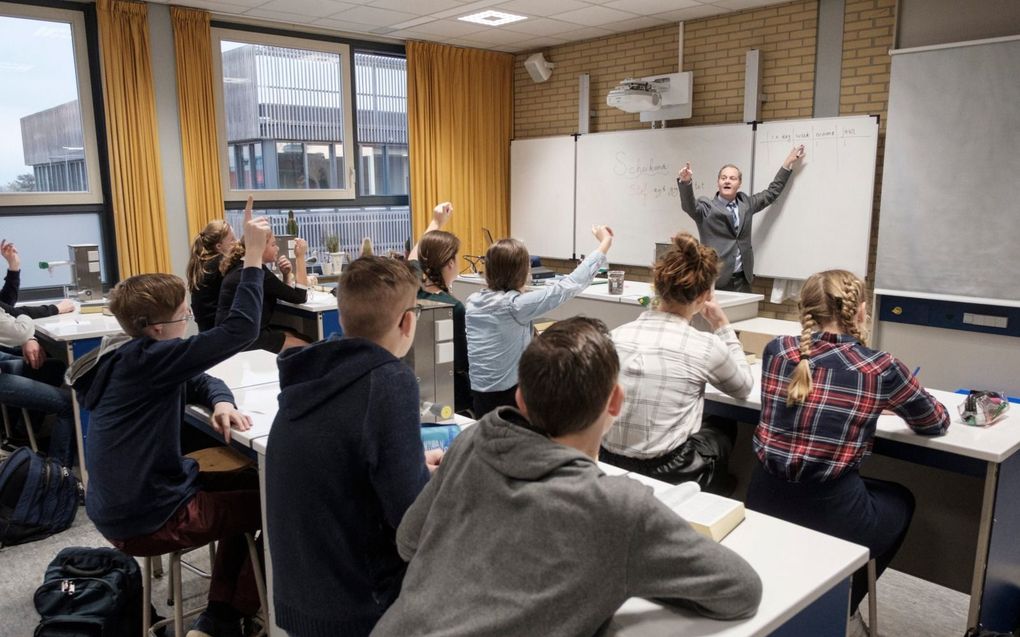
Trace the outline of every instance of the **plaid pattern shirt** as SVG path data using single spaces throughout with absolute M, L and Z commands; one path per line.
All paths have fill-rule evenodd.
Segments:
M 812 389 L 804 404 L 786 407 L 787 386 L 800 359 L 799 337 L 781 336 L 768 343 L 762 358 L 761 418 L 753 438 L 754 451 L 770 474 L 795 482 L 819 482 L 835 479 L 856 468 L 871 450 L 879 415 L 887 409 L 897 413 L 917 434 L 942 435 L 950 424 L 947 409 L 923 389 L 916 379 L 902 363 L 889 354 L 864 347 L 852 336 L 823 332 L 814 334 L 810 357 Z
M 603 440 L 603 446 L 611 452 L 633 458 L 649 459 L 665 455 L 687 441 L 690 435 L 699 431 L 702 424 L 705 386 L 708 382 L 733 397 L 746 398 L 753 388 L 753 374 L 732 327 L 727 325 L 712 333 L 697 330 L 683 317 L 650 309 L 634 321 L 614 329 L 612 335 L 620 360 L 621 369 L 619 379 L 625 394 L 624 404 L 620 415 Z

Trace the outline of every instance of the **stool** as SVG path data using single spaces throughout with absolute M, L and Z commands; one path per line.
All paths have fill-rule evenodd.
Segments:
M 869 621 L 868 628 L 869 634 L 875 637 L 879 636 L 878 629 L 876 583 L 877 578 L 876 573 L 876 563 L 874 557 L 867 562 L 867 581 L 869 609 Z
M 190 547 L 169 553 L 170 584 L 172 589 L 173 617 L 152 624 L 151 608 L 153 568 L 153 559 L 160 559 L 160 556 L 145 556 L 143 566 L 143 631 L 146 636 L 155 637 L 157 630 L 173 624 L 175 637 L 183 637 L 185 633 L 184 621 L 201 613 L 206 607 L 202 606 L 186 611 L 183 607 L 183 598 L 181 576 L 182 555 L 199 547 Z M 260 564 L 257 546 L 253 535 L 246 532 L 245 536 L 253 569 L 260 605 L 260 609 L 256 615 L 262 628 L 254 637 L 259 637 L 267 634 L 268 619 L 268 606 L 265 582 L 258 565 Z
M 29 437 L 30 448 L 35 452 L 39 452 L 33 425 L 32 424 L 28 408 L 22 408 L 21 411 L 24 424 Z M 2 415 L 4 423 L 5 434 L 7 439 L 12 439 L 12 431 L 8 411 L 8 406 L 5 404 L 0 404 L 0 410 L 2 410 Z

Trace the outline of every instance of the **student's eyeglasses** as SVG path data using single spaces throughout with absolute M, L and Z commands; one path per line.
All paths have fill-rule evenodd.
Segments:
M 184 317 L 177 319 L 165 320 L 167 321 L 149 322 L 146 324 L 149 326 L 156 325 L 169 324 L 181 322 L 186 322 L 194 319 L 192 311 L 189 310 Z
M 401 313 L 401 317 L 400 321 L 402 324 L 404 317 L 409 312 L 413 312 L 415 317 L 419 318 L 422 312 L 423 308 L 422 304 L 416 304 L 415 306 L 404 309 Z

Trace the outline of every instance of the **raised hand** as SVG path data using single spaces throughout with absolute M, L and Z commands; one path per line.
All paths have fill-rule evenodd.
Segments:
M 614 235 L 612 229 L 605 225 L 593 225 L 591 229 L 593 236 L 600 242 L 599 246 L 599 250 L 604 254 L 608 251 L 612 244 Z
M 0 254 L 8 263 L 8 269 L 12 271 L 20 271 L 20 258 L 16 246 L 11 242 L 4 240 L 0 240 Z
M 262 255 L 272 234 L 272 230 L 266 217 L 253 218 L 252 210 L 253 206 L 253 197 L 249 195 L 244 212 L 244 227 L 243 231 L 245 247 L 244 267 L 261 267 L 262 261 Z
M 433 211 L 433 221 L 438 229 L 443 227 L 449 220 L 452 215 L 453 211 L 452 203 L 448 202 L 443 202 L 436 205 Z
M 798 145 L 793 147 L 784 162 L 783 167 L 789 170 L 801 159 L 805 156 L 806 153 L 804 145 Z
M 686 162 L 684 166 L 680 169 L 678 173 L 678 177 L 682 182 L 686 183 L 690 183 L 692 179 L 693 175 L 691 168 L 690 162 Z

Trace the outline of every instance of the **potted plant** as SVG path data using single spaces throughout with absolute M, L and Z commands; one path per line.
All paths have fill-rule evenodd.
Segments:
M 332 234 L 325 237 L 325 247 L 330 256 L 329 266 L 332 274 L 340 274 L 342 267 L 342 261 L 344 254 L 339 249 L 339 239 L 337 235 Z

